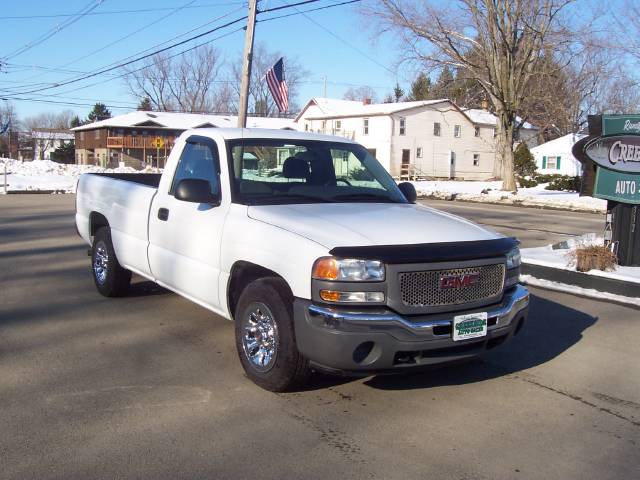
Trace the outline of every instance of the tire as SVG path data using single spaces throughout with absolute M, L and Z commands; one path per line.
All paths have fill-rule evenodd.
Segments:
M 114 297 L 123 296 L 127 293 L 131 279 L 131 271 L 123 268 L 118 262 L 112 242 L 109 227 L 101 227 L 96 233 L 92 247 L 91 263 L 94 282 L 97 289 L 104 297 Z
M 293 298 L 285 282 L 278 278 L 264 278 L 253 281 L 245 288 L 240 296 L 235 313 L 235 332 L 236 346 L 241 363 L 247 376 L 257 385 L 269 391 L 280 392 L 293 390 L 304 385 L 310 371 L 308 361 L 299 352 L 296 344 L 293 320 Z

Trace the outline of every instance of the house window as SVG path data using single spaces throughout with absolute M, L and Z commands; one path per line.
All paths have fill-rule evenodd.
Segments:
M 456 138 L 460 138 L 461 136 L 461 126 L 459 125 L 455 125 L 454 128 L 454 137 Z
M 441 127 L 440 123 L 436 123 L 438 122 L 434 123 L 434 127 L 433 132 L 434 136 L 440 136 L 441 134 Z
M 422 147 L 417 147 L 416 150 L 416 157 L 418 158 L 422 158 Z
M 561 157 L 559 156 L 551 156 L 549 157 L 543 157 L 543 164 L 542 168 L 544 169 L 555 170 L 559 170 L 560 168 L 560 163 Z
M 493 137 L 496 138 L 497 136 L 497 129 L 494 128 L 493 131 Z
M 480 137 L 480 128 L 479 126 L 475 126 L 474 131 L 474 136 L 476 137 Z
M 340 120 L 336 120 L 335 123 L 335 129 L 337 130 L 341 130 L 341 122 Z
M 322 133 L 324 133 L 326 129 L 326 122 L 327 121 L 323 120 L 321 126 L 322 124 Z
M 309 124 L 307 123 L 305 123 L 305 131 L 309 131 Z
M 405 135 L 406 133 L 406 120 L 404 117 L 400 117 L 399 122 L 399 135 Z
M 100 139 L 101 135 L 101 130 L 97 129 L 99 130 L 95 130 L 95 139 Z
M 473 165 L 475 166 L 479 166 L 480 164 L 480 155 L 476 153 L 474 154 L 473 155 Z
M 369 118 L 364 118 L 363 121 L 363 135 L 368 135 L 369 133 Z
M 82 131 L 80 133 L 80 140 L 84 141 L 85 139 L 85 133 L 86 132 Z

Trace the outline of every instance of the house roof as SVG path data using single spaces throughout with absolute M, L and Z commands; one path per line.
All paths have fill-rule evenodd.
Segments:
M 359 101 L 342 100 L 323 98 L 311 98 L 295 119 L 296 122 L 300 119 L 306 110 L 312 105 L 316 105 L 323 113 L 320 115 L 315 115 L 308 119 L 321 119 L 383 115 L 386 115 L 416 108 L 445 102 L 454 105 L 449 99 L 442 99 L 408 102 L 383 103 L 371 104 L 365 104 Z
M 463 110 L 472 121 L 474 123 L 493 126 L 497 125 L 497 116 L 486 110 L 480 109 L 465 109 Z M 525 121 L 521 128 L 537 130 L 538 128 L 530 123 Z M 515 117 L 517 121 L 520 122 L 523 120 L 519 117 Z
M 79 131 L 110 127 L 120 128 L 147 127 L 183 130 L 194 128 L 215 127 L 219 128 L 230 127 L 235 127 L 237 123 L 237 116 L 229 115 L 218 115 L 164 112 L 133 111 L 129 113 L 73 128 L 72 131 Z M 293 129 L 293 123 L 292 119 L 282 118 L 247 117 L 247 128 Z
M 58 129 L 36 128 L 31 132 L 31 137 L 35 139 L 58 140 L 74 140 L 74 134 L 70 130 Z
M 549 152 L 556 152 L 560 153 L 567 152 L 571 152 L 572 146 L 587 135 L 581 134 L 571 133 L 566 135 L 539 145 L 531 149 L 531 153 L 535 155 L 545 154 Z

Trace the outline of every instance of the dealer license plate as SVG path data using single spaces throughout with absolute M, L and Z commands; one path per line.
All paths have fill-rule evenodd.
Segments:
M 480 312 L 471 314 L 455 316 L 453 322 L 453 340 L 457 341 L 486 336 L 487 332 L 487 312 Z

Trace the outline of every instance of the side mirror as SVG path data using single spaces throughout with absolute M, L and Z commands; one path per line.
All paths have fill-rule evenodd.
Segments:
M 415 203 L 417 199 L 417 193 L 413 184 L 409 182 L 403 182 L 399 184 L 398 183 L 398 187 L 405 197 L 409 203 Z
M 183 179 L 178 184 L 175 191 L 175 198 L 178 200 L 195 203 L 206 203 L 219 206 L 220 202 L 219 196 L 211 193 L 209 181 L 201 179 Z

